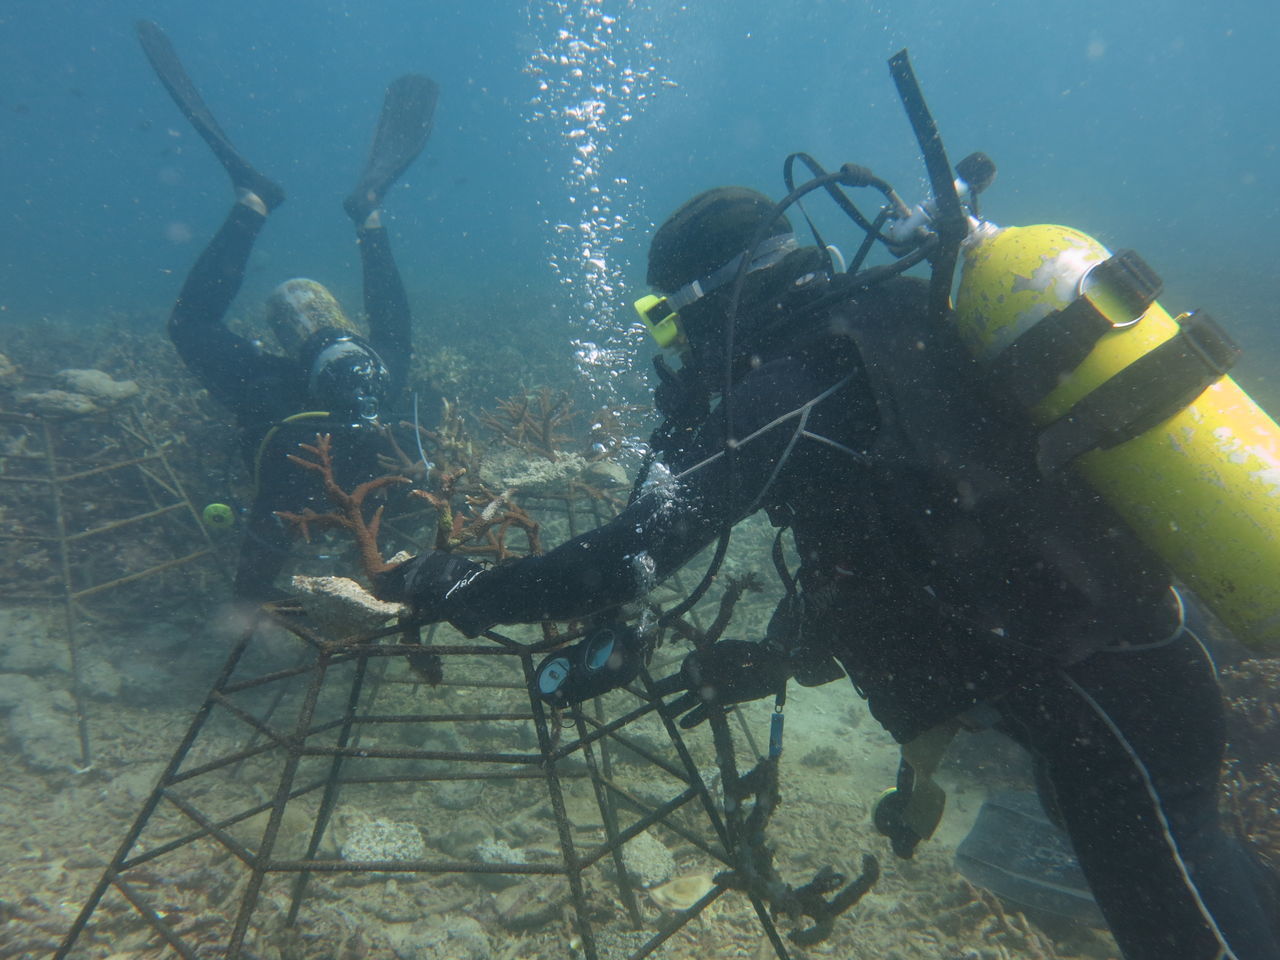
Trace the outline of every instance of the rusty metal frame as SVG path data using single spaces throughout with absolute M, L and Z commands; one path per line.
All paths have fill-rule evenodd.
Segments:
M 316 873 L 359 872 L 434 874 L 456 873 L 562 877 L 568 882 L 574 928 L 586 960 L 602 957 L 588 907 L 584 871 L 608 857 L 614 861 L 613 892 L 633 930 L 642 926 L 638 900 L 622 862 L 622 845 L 657 823 L 728 867 L 726 825 L 678 729 L 653 693 L 648 673 L 627 690 L 637 706 L 607 721 L 599 700 L 556 718 L 532 691 L 536 655 L 556 645 L 556 640 L 524 644 L 492 631 L 479 643 L 423 646 L 415 628 L 400 626 L 344 641 L 329 640 L 283 606 L 268 606 L 240 637 L 153 790 L 56 952 L 55 960 L 68 959 L 106 893 L 114 889 L 169 947 L 184 958 L 195 958 L 196 949 L 131 880 L 131 872 L 145 866 L 154 873 L 165 856 L 204 838 L 214 841 L 249 873 L 219 956 L 231 960 L 247 958 L 247 941 L 264 882 L 272 874 L 293 875 L 286 924 L 297 922 L 311 877 Z M 553 812 L 561 862 L 503 864 L 439 860 L 353 861 L 320 857 L 321 844 L 344 783 L 409 783 L 461 779 L 542 781 Z M 447 667 L 454 658 L 474 657 L 518 660 L 525 684 L 478 683 L 527 691 L 530 710 L 407 714 L 368 713 L 377 691 L 368 681 L 370 663 L 426 650 L 440 657 Z M 537 737 L 537 752 L 489 752 L 376 748 L 359 745 L 360 731 L 382 723 L 480 723 L 494 720 L 532 721 Z M 230 769 L 234 776 L 245 759 L 274 752 L 283 754 L 272 798 L 217 819 L 181 790 L 207 774 Z M 611 749 L 622 745 L 662 769 L 680 785 L 673 797 L 655 806 L 636 797 L 615 781 Z M 302 644 L 304 663 L 243 678 L 239 676 L 242 659 L 266 622 L 285 629 Z M 605 841 L 581 850 L 565 805 L 563 781 L 574 776 L 589 778 L 605 830 Z M 278 858 L 274 852 L 288 802 L 316 791 L 320 797 L 305 852 L 300 858 Z M 184 766 L 211 716 L 218 712 L 243 724 L 248 734 L 237 750 L 188 769 Z M 287 683 L 305 686 L 296 715 L 287 726 L 272 722 L 281 697 L 270 698 L 264 719 L 237 705 L 235 694 Z M 427 760 L 458 764 L 461 770 L 385 774 L 369 777 L 346 769 L 355 758 Z M 666 920 L 627 960 L 647 958 L 726 891 L 717 885 L 694 906 Z M 625 727 L 648 715 L 659 717 L 675 752 L 674 762 L 627 738 Z M 145 849 L 138 842 L 162 805 L 178 812 L 190 825 L 181 835 Z M 323 717 L 319 706 L 328 671 L 343 664 L 354 665 L 339 716 Z M 229 827 L 265 812 L 269 817 L 256 851 L 227 832 Z M 789 956 L 763 901 L 750 897 L 762 930 L 779 958 Z M 300 763 L 312 757 L 328 758 L 326 775 L 299 783 Z M 687 808 L 703 811 L 705 835 L 672 820 L 674 813 Z M 562 762 L 580 756 L 587 772 L 561 770 Z M 331 744 L 308 742 L 321 733 L 334 737 Z M 515 768 L 485 771 L 493 763 Z M 577 735 L 569 741 L 560 736 L 568 729 Z M 622 808 L 634 819 L 623 825 Z
M 93 767 L 87 700 L 81 678 L 81 655 L 77 626 L 80 615 L 88 613 L 84 600 L 200 560 L 216 558 L 215 545 L 165 453 L 165 445 L 154 440 L 134 413 L 126 410 L 70 420 L 0 411 L 0 424 L 22 426 L 39 434 L 44 449 L 39 453 L 8 455 L 4 458 L 39 462 L 44 469 L 27 476 L 0 475 L 0 481 L 11 487 L 46 488 L 51 501 L 53 532 L 49 535 L 0 533 L 0 542 L 45 544 L 56 547 L 59 584 L 57 592 L 45 595 L 7 595 L 2 599 L 59 604 L 63 613 L 63 629 L 68 651 L 72 696 L 75 702 L 79 755 L 75 770 L 85 773 Z M 73 579 L 72 545 L 103 534 L 113 534 L 133 524 L 186 511 L 202 544 L 196 550 L 108 580 L 77 587 Z M 143 474 L 143 486 L 152 508 L 83 530 L 69 530 L 66 508 L 67 485 L 131 467 Z M 97 464 L 73 453 L 60 452 L 63 423 L 93 423 L 120 433 L 122 457 Z M 162 503 L 155 494 L 158 487 L 173 499 Z M 219 562 L 214 567 L 225 580 L 228 576 Z

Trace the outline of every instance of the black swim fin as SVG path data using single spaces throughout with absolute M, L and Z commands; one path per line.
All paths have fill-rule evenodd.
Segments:
M 217 122 L 188 75 L 171 42 L 160 26 L 153 21 L 141 20 L 136 23 L 137 34 L 146 55 L 161 82 L 181 111 L 227 171 L 235 187 L 250 190 L 260 198 L 269 210 L 279 206 L 285 198 L 284 191 L 278 184 L 261 174 L 240 154 Z
M 359 225 L 379 206 L 385 193 L 422 151 L 430 135 L 438 96 L 438 86 L 430 78 L 416 74 L 408 74 L 397 78 L 389 85 L 366 165 L 356 187 L 343 202 L 344 211 Z
M 985 801 L 970 832 L 956 849 L 955 862 L 960 872 L 970 881 L 1021 907 L 1047 912 L 1095 927 L 1106 927 L 1106 922 L 1093 897 L 1066 833 L 1047 818 L 1036 793 L 998 790 Z

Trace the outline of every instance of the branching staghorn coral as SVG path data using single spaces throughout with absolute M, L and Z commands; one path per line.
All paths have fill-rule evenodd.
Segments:
M 301 444 L 300 448 L 315 459 L 309 459 L 293 454 L 288 455 L 288 460 L 321 476 L 326 495 L 337 511 L 320 514 L 308 508 L 301 514 L 278 510 L 277 516 L 297 527 L 304 538 L 310 540 L 310 529 L 343 529 L 351 533 L 358 546 L 363 570 L 370 579 L 397 566 L 383 560 L 377 542 L 384 506 L 378 506 L 369 522 L 365 520 L 363 504 L 369 494 L 387 487 L 411 482 L 403 476 L 388 475 L 360 484 L 350 492 L 344 491 L 335 480 L 333 469 L 331 434 L 317 435 L 315 445 Z
M 506 547 L 506 535 L 511 528 L 521 529 L 527 536 L 530 555 L 542 554 L 538 523 L 512 500 L 514 488 L 496 495 L 481 483 L 477 487 L 478 493 L 463 493 L 470 514 L 466 516 L 455 512 L 452 506 L 457 484 L 465 474 L 464 470 L 442 476 L 439 491 L 415 490 L 412 494 L 428 501 L 437 511 L 435 548 L 475 554 L 490 554 L 500 561 L 516 555 Z
M 513 489 L 497 495 L 482 484 L 461 493 L 469 510 L 465 516 L 452 508 L 458 482 L 466 476 L 466 469 L 442 475 L 438 491 L 415 490 L 410 493 L 428 501 L 437 511 L 435 549 L 493 556 L 497 561 L 517 556 L 506 544 L 507 533 L 513 528 L 523 531 L 527 537 L 530 554 L 542 553 L 538 523 L 512 500 Z M 277 516 L 297 527 L 303 537 L 309 540 L 312 529 L 344 529 L 353 536 L 359 549 L 362 569 L 370 579 L 395 567 L 383 560 L 377 541 L 384 507 L 379 506 L 370 520 L 365 520 L 364 501 L 371 493 L 389 486 L 410 483 L 408 478 L 397 475 L 384 476 L 362 483 L 350 492 L 344 491 L 334 478 L 331 435 L 317 435 L 315 444 L 299 445 L 312 459 L 290 453 L 289 460 L 320 475 L 329 501 L 337 509 L 323 514 L 308 509 L 300 513 L 278 511 Z
M 560 432 L 578 415 L 568 394 L 563 392 L 554 395 L 549 387 L 543 387 L 537 393 L 515 396 L 498 402 L 497 410 L 480 414 L 478 419 L 508 445 L 554 462 L 558 460 L 564 444 L 571 442 L 572 438 Z

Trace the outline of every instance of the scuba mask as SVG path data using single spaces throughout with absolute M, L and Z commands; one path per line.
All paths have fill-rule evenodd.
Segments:
M 308 378 L 308 394 L 322 407 L 334 413 L 355 414 L 365 421 L 375 421 L 390 391 L 390 373 L 376 351 L 360 337 L 343 336 L 329 342 L 320 349 L 310 367 Z
M 752 250 L 741 252 L 707 276 L 692 282 L 667 295 L 647 295 L 635 301 L 634 307 L 645 328 L 660 347 L 665 348 L 677 342 L 681 335 L 679 311 L 727 285 L 735 279 L 745 257 L 750 252 L 752 257 L 743 273 L 748 274 L 774 266 L 799 246 L 794 233 L 789 232 L 768 237 Z

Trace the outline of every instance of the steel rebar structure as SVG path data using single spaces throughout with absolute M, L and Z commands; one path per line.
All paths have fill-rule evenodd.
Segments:
M 215 575 L 226 578 L 208 533 L 166 455 L 165 445 L 154 440 L 131 409 L 119 409 L 86 417 L 55 418 L 0 411 L 4 447 L 0 454 L 0 512 L 6 519 L 0 537 L 6 574 L 0 584 L 0 598 L 13 602 L 58 604 L 61 608 L 79 736 L 79 769 L 88 770 L 93 764 L 85 693 L 81 681 L 80 627 L 84 618 L 102 616 L 104 600 L 126 588 L 199 562 L 211 562 Z M 128 560 L 117 549 L 127 540 Z
M 492 631 L 480 642 L 424 646 L 416 629 L 397 627 L 346 640 L 331 640 L 286 607 L 266 607 L 240 637 L 167 766 L 54 957 L 63 960 L 125 928 L 181 957 L 259 958 L 267 943 L 319 941 L 316 954 L 299 947 L 289 956 L 338 956 L 340 943 L 322 905 L 342 895 L 333 885 L 344 875 L 362 874 L 364 880 L 399 878 L 394 891 L 413 882 L 411 913 L 421 916 L 462 902 L 450 897 L 469 882 L 516 884 L 542 902 L 539 910 L 508 921 L 510 931 L 567 923 L 557 935 L 561 949 L 575 939 L 583 957 L 649 957 L 726 891 L 716 884 L 682 911 L 647 917 L 627 863 L 626 845 L 648 830 L 683 842 L 705 861 L 729 865 L 725 824 L 690 752 L 642 673 L 640 683 L 557 716 L 532 692 L 536 657 L 564 641 L 553 639 L 524 644 Z M 408 856 L 368 859 L 368 848 L 333 838 L 353 802 L 374 803 L 380 812 L 412 811 L 435 847 L 455 855 L 430 859 L 426 843 L 409 843 Z M 517 839 L 533 838 L 519 850 L 490 842 L 489 848 L 520 855 L 480 857 L 478 844 L 449 847 L 450 835 L 503 832 Z M 424 655 L 436 658 L 445 679 L 434 687 L 418 682 L 410 664 Z M 763 935 L 784 960 L 788 955 L 764 905 L 750 898 Z M 626 786 L 616 775 L 620 764 L 642 764 L 643 779 Z M 461 806 L 444 791 L 479 782 L 479 791 Z M 537 831 L 546 832 L 545 849 L 538 850 Z

